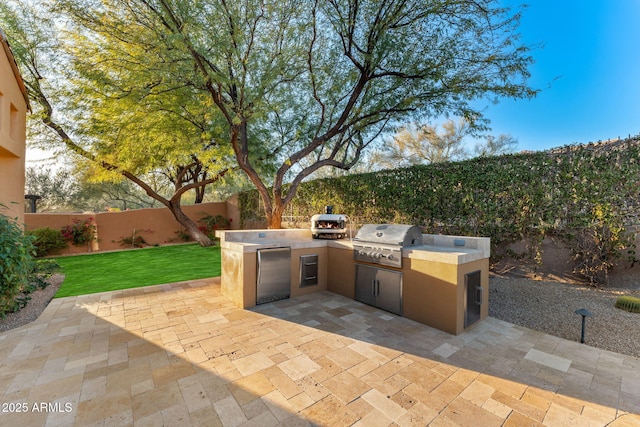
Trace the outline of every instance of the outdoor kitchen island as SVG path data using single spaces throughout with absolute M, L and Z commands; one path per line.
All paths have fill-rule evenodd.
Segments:
M 356 272 L 358 268 L 374 268 L 383 272 L 399 276 L 400 310 L 397 314 L 455 335 L 488 316 L 488 297 L 490 238 L 467 237 L 423 234 L 421 245 L 402 248 L 402 268 L 382 268 L 366 262 L 357 262 L 354 255 L 354 239 L 313 239 L 309 229 L 282 229 L 278 230 L 220 230 L 215 233 L 220 239 L 222 263 L 221 292 L 238 306 L 247 309 L 272 300 L 309 294 L 322 291 L 330 291 L 356 300 Z

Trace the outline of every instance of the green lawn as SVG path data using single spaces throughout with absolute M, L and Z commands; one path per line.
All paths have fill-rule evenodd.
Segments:
M 203 278 L 221 276 L 220 246 L 204 248 L 196 244 L 188 244 L 112 252 L 61 257 L 56 259 L 60 266 L 65 278 L 55 297 L 64 297 L 168 283 Z

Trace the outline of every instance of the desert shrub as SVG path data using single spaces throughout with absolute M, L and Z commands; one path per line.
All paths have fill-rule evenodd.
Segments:
M 578 229 L 569 240 L 572 248 L 575 265 L 573 270 L 576 275 L 589 281 L 592 285 L 599 286 L 608 284 L 608 273 L 618 261 L 624 258 L 626 253 L 626 260 L 631 267 L 637 262 L 635 255 L 635 233 L 629 232 L 622 222 L 620 214 L 615 212 L 610 204 L 602 203 L 594 206 L 588 216 L 589 223 Z
M 33 245 L 35 246 L 36 253 L 36 257 L 41 257 L 49 255 L 59 250 L 67 247 L 67 244 L 60 230 L 56 230 L 46 227 L 28 231 L 26 234 L 34 237 Z
M 23 289 L 29 285 L 29 276 L 33 269 L 33 259 L 34 247 L 32 243 L 33 238 L 24 234 L 22 229 L 17 225 L 15 221 L 1 214 L 0 215 L 0 317 L 9 312 L 15 311 L 16 307 L 16 300 Z
M 89 218 L 84 220 L 74 219 L 71 224 L 61 228 L 61 232 L 65 240 L 77 246 L 85 244 L 95 240 L 95 226 L 93 223 L 93 218 Z
M 201 226 L 199 226 L 200 231 L 206 234 L 209 238 L 214 239 L 216 230 L 220 230 L 229 229 L 231 220 L 226 218 L 221 215 L 213 215 L 207 214 L 200 219 Z
M 152 233 L 155 231 L 151 229 L 136 229 L 134 228 L 131 236 L 124 237 L 119 240 L 119 244 L 126 248 L 141 248 L 148 244 L 146 240 L 139 234 L 144 233 Z
M 13 303 L 8 306 L 4 314 L 18 311 L 27 306 L 28 303 L 31 299 L 30 294 L 37 290 L 46 288 L 49 284 L 48 280 L 52 274 L 59 270 L 60 266 L 55 260 L 36 260 L 32 263 L 32 267 L 28 277 L 27 283 L 21 287 L 20 291 L 14 299 Z
M 134 236 L 124 237 L 119 241 L 120 245 L 126 248 L 141 248 L 148 244 L 147 243 L 143 237 L 139 235 L 132 235 Z
M 37 260 L 33 263 L 31 272 L 30 272 L 27 292 L 31 292 L 38 289 L 45 289 L 49 284 L 48 280 L 52 275 L 60 270 L 60 265 L 53 259 L 43 259 L 41 260 Z
M 192 236 L 188 233 L 186 229 L 180 229 L 176 231 L 175 230 L 176 238 L 171 240 L 173 241 L 188 242 L 192 240 Z
M 615 307 L 631 312 L 636 313 L 640 313 L 640 298 L 633 297 L 629 296 L 620 296 L 615 303 Z

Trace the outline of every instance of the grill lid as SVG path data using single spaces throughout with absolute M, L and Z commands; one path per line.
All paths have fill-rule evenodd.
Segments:
M 405 247 L 422 245 L 422 232 L 419 227 L 410 225 L 394 224 L 365 224 L 359 230 L 354 239 L 363 242 L 367 242 L 394 245 Z

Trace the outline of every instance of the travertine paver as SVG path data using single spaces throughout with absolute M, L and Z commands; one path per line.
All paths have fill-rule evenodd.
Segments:
M 51 426 L 165 425 L 170 426 L 344 426 L 437 426 L 608 425 L 622 427 L 640 424 L 640 360 L 553 337 L 490 318 L 457 337 L 328 292 L 262 305 L 253 310 L 240 310 L 220 295 L 219 279 L 204 280 L 53 300 L 41 317 L 32 324 L 0 334 L 0 425 Z

